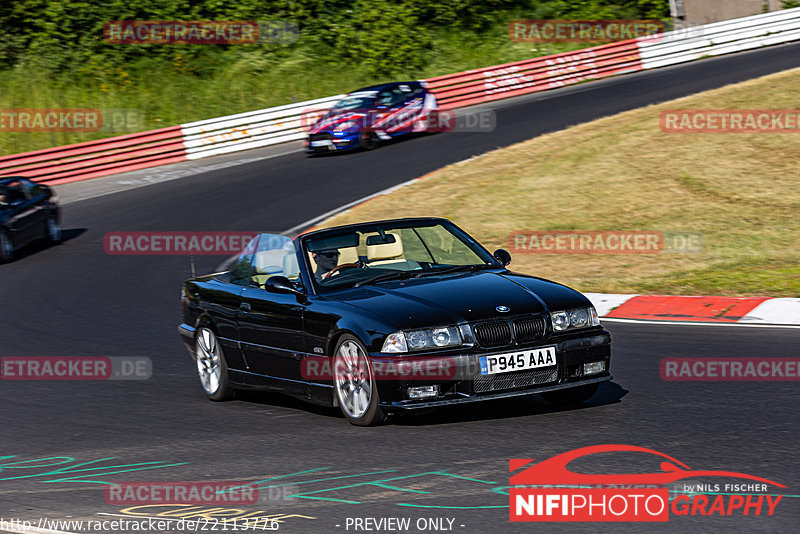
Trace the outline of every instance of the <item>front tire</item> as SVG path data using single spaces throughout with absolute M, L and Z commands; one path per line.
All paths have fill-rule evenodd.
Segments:
M 386 420 L 386 414 L 379 405 L 379 397 L 375 379 L 366 349 L 358 339 L 351 335 L 344 335 L 338 342 L 334 355 L 333 367 L 334 377 L 334 388 L 340 408 L 346 419 L 352 424 L 358 426 L 373 426 L 383 424 Z
M 360 145 L 364 150 L 372 150 L 378 147 L 379 141 L 376 135 L 372 132 L 362 132 L 359 137 Z
M 583 403 L 591 398 L 598 390 L 599 384 L 595 383 L 572 388 L 542 393 L 542 397 L 549 403 L 557 405 L 571 405 Z
M 13 260 L 14 254 L 14 247 L 10 237 L 6 231 L 0 229 L 0 263 L 7 263 Z
M 233 398 L 235 392 L 229 385 L 227 364 L 221 347 L 213 331 L 207 327 L 201 327 L 195 338 L 195 355 L 198 373 L 203 389 L 210 400 L 221 401 Z
M 53 244 L 57 244 L 61 242 L 62 238 L 62 229 L 60 223 L 55 215 L 49 215 L 46 220 L 45 230 L 46 234 L 46 238 L 49 243 Z

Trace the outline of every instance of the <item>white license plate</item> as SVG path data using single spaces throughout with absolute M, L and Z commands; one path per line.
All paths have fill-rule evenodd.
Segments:
M 319 140 L 315 141 L 311 141 L 311 147 L 333 146 L 333 144 L 332 140 Z
M 541 348 L 521 350 L 517 352 L 480 357 L 480 367 L 482 375 L 487 375 L 557 366 L 555 345 Z

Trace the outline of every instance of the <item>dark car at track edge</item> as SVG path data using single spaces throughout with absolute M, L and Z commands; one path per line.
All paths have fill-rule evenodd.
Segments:
M 0 177 L 0 263 L 11 262 L 17 250 L 36 241 L 43 240 L 53 243 L 61 242 L 62 235 L 58 199 L 54 191 L 49 187 L 22 177 Z
M 593 396 L 601 382 L 610 380 L 610 334 L 601 325 L 591 302 L 578 291 L 548 280 L 507 270 L 510 254 L 500 248 L 492 254 L 449 220 L 438 218 L 408 218 L 357 224 L 313 231 L 293 238 L 263 233 L 252 240 L 226 271 L 185 281 L 181 295 L 183 322 L 177 329 L 195 362 L 203 388 L 210 400 L 230 399 L 238 389 L 273 389 L 316 404 L 339 406 L 350 423 L 367 426 L 381 423 L 389 413 L 536 394 L 553 403 L 580 403 Z

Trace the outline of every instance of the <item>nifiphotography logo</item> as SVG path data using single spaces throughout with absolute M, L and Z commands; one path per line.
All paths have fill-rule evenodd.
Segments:
M 678 460 L 661 452 L 642 447 L 618 444 L 610 444 L 579 448 L 530 465 L 535 459 L 510 459 L 510 472 L 529 466 L 510 477 L 509 506 L 509 519 L 513 522 L 668 522 L 671 516 L 772 516 L 784 495 L 767 494 L 769 485 L 783 489 L 787 486 L 765 478 L 738 472 L 714 470 L 694 470 Z M 661 457 L 660 471 L 647 473 L 613 474 L 585 474 L 572 471 L 567 467 L 570 462 L 598 453 L 639 452 Z M 720 477 L 748 482 L 697 483 L 698 479 L 702 480 Z M 691 479 L 691 484 L 674 484 Z

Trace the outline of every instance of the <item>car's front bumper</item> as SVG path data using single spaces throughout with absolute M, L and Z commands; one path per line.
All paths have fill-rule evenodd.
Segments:
M 478 353 L 447 355 L 414 355 L 403 357 L 375 354 L 370 354 L 382 407 L 391 410 L 409 410 L 528 395 L 576 387 L 611 380 L 610 367 L 610 334 L 603 329 L 558 339 L 548 339 L 536 344 L 494 350 Z M 481 356 L 510 353 L 546 346 L 555 346 L 557 365 L 552 367 L 481 376 L 479 360 Z M 420 399 L 409 399 L 408 388 L 436 385 L 438 389 L 438 396 Z M 605 369 L 599 374 L 583 375 L 583 363 L 605 362 Z M 412 362 L 406 364 L 405 371 L 399 366 L 401 361 Z M 394 371 L 394 376 L 385 372 L 389 369 Z
M 321 134 L 315 134 L 309 137 L 303 142 L 303 146 L 307 153 L 325 153 L 356 148 L 360 146 L 360 141 L 359 132 L 340 135 L 327 133 Z
M 586 378 L 579 382 L 556 383 L 549 385 L 545 385 L 477 395 L 469 395 L 463 394 L 438 399 L 388 403 L 384 402 L 380 403 L 382 407 L 390 409 L 409 410 L 440 407 L 445 406 L 525 396 L 572 388 L 579 386 L 609 381 L 613 379 L 612 375 L 606 373 L 592 378 Z
M 181 339 L 192 358 L 195 358 L 194 338 L 196 329 L 182 322 L 177 328 L 178 332 L 181 337 Z

